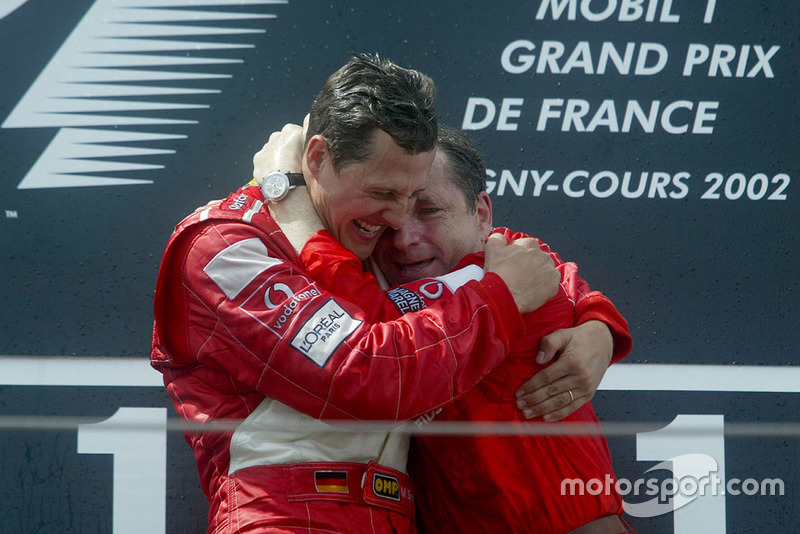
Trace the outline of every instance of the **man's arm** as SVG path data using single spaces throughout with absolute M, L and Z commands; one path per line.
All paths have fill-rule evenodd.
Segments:
M 609 365 L 622 359 L 630 353 L 632 342 L 627 323 L 611 301 L 600 292 L 591 290 L 588 283 L 579 276 L 577 266 L 571 262 L 565 262 L 543 242 L 541 247 L 549 252 L 562 276 L 562 280 L 568 295 L 575 303 L 575 327 L 556 331 L 543 338 L 540 344 L 536 362 L 544 365 L 557 357 L 556 361 L 523 384 L 516 393 L 518 406 L 528 418 L 543 417 L 548 421 L 558 421 L 568 416 L 592 399 Z M 506 232 L 508 238 L 523 235 Z
M 536 361 L 543 365 L 557 357 L 556 361 L 525 382 L 515 393 L 518 407 L 526 418 L 543 417 L 545 421 L 555 422 L 561 420 L 575 412 L 585 403 L 592 399 L 610 363 L 614 346 L 610 330 L 607 324 L 598 320 L 591 320 L 572 328 L 557 330 L 542 339 Z
M 546 420 L 556 421 L 568 416 L 592 398 L 614 354 L 615 360 L 624 357 L 630 351 L 631 341 L 626 322 L 609 300 L 599 292 L 590 290 L 588 283 L 578 276 L 577 265 L 564 261 L 545 244 L 541 242 L 540 247 L 551 256 L 561 277 L 561 282 L 570 298 L 575 302 L 575 327 L 556 331 L 542 338 L 536 363 L 545 364 L 558 355 L 554 363 L 538 373 L 519 388 L 517 394 L 519 407 L 527 418 L 546 416 Z M 335 293 L 343 290 L 342 284 L 346 285 L 352 298 L 364 304 L 368 319 L 378 321 L 397 316 L 399 310 L 413 309 L 411 299 L 420 300 L 418 288 L 425 288 L 426 280 L 390 290 L 387 300 L 372 275 L 362 271 L 360 262 L 328 234 L 320 233 L 311 239 L 301 253 L 302 260 L 314 277 Z M 499 233 L 510 239 L 521 239 L 526 235 L 499 230 Z M 417 296 L 405 293 L 405 289 L 416 290 Z M 528 279 L 540 277 L 532 270 Z
M 293 124 L 287 124 L 279 131 L 273 132 L 268 140 L 253 157 L 253 179 L 259 186 L 267 173 L 277 170 L 287 172 L 303 172 L 300 163 L 303 153 L 303 142 L 308 119 L 307 114 L 303 127 Z M 304 243 L 316 232 L 325 228 L 315 210 L 305 187 L 294 188 L 281 202 L 269 204 L 270 213 L 299 255 Z
M 406 420 L 435 409 L 470 389 L 505 357 L 509 343 L 523 328 L 514 298 L 501 277 L 490 272 L 480 281 L 467 282 L 446 301 L 389 322 L 370 324 L 362 310 L 350 300 L 329 293 L 295 265 L 285 260 L 286 246 L 279 250 L 248 224 L 208 222 L 199 233 L 190 233 L 165 256 L 157 287 L 156 316 L 169 319 L 158 337 L 168 357 L 154 363 L 169 376 L 191 369 L 219 369 L 233 381 L 219 386 L 233 394 L 255 390 L 320 419 L 353 418 L 387 420 Z M 529 266 L 521 266 L 518 279 L 523 281 Z M 521 258 L 516 254 L 508 263 L 518 266 Z
M 621 359 L 630 351 L 630 339 L 627 324 L 610 301 L 600 293 L 590 291 L 588 284 L 577 276 L 577 267 L 571 263 L 566 263 L 544 243 L 541 248 L 549 253 L 560 273 L 568 294 L 576 304 L 576 327 L 555 332 L 542 340 L 537 363 L 544 364 L 560 354 L 559 360 L 548 369 L 530 379 L 517 391 L 518 405 L 529 418 L 548 414 L 547 420 L 556 420 L 567 416 L 592 398 L 614 353 L 614 360 Z M 254 167 L 260 172 L 265 169 L 290 165 L 298 150 L 286 149 L 291 140 L 287 133 L 302 131 L 300 127 L 287 125 L 280 133 L 273 133 L 270 140 L 254 158 Z M 302 203 L 311 203 L 300 193 L 291 199 L 293 203 L 278 207 L 280 211 L 273 210 L 273 215 L 281 225 L 308 224 L 305 232 L 296 232 L 289 236 L 295 249 L 300 250 L 315 226 L 310 223 L 297 222 L 298 210 L 309 211 Z M 386 317 L 385 300 L 380 294 L 366 298 L 358 297 L 359 302 L 373 309 L 366 315 L 374 320 Z M 322 255 L 318 255 L 320 269 L 314 273 L 316 277 L 330 276 L 328 287 L 335 290 L 335 281 L 344 275 L 331 270 L 332 264 Z M 351 265 L 351 283 L 367 291 L 371 280 L 363 278 L 360 262 Z M 510 241 L 527 236 L 506 231 L 504 235 Z M 527 278 L 541 280 L 548 279 L 542 271 L 541 276 Z M 538 305 L 546 301 L 539 294 Z M 361 294 L 350 290 L 353 295 Z

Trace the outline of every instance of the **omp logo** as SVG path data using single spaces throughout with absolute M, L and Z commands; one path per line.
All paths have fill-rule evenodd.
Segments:
M 53 140 L 19 184 L 19 189 L 103 186 L 153 183 L 149 179 L 116 177 L 103 174 L 125 171 L 148 171 L 164 167 L 141 159 L 136 164 L 125 159 L 171 154 L 175 150 L 144 148 L 136 143 L 182 139 L 188 137 L 182 133 L 159 133 L 143 131 L 143 127 L 161 128 L 166 126 L 177 132 L 198 121 L 187 119 L 186 110 L 210 107 L 205 104 L 178 103 L 169 101 L 179 95 L 203 96 L 221 92 L 213 88 L 197 87 L 196 80 L 212 80 L 232 77 L 228 74 L 200 72 L 200 66 L 241 63 L 241 59 L 230 57 L 239 49 L 253 48 L 254 44 L 239 42 L 219 42 L 219 36 L 230 35 L 242 41 L 254 34 L 265 33 L 263 29 L 231 27 L 231 21 L 277 18 L 275 14 L 205 10 L 201 8 L 287 4 L 286 0 L 96 0 L 88 11 L 3 123 L 1 128 L 60 128 Z M 196 53 L 211 50 L 228 57 L 196 57 Z M 7 15 L 24 2 L 17 1 L 0 13 Z M 175 112 L 168 119 L 165 111 Z
M 400 486 L 398 480 L 394 477 L 375 473 L 373 477 L 373 490 L 376 495 L 384 498 L 399 501 L 401 500 L 400 493 Z

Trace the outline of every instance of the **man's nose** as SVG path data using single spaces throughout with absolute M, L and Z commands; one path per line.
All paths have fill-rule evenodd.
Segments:
M 399 251 L 405 251 L 420 243 L 421 231 L 420 226 L 413 217 L 407 215 L 403 220 L 400 226 L 391 232 L 392 246 Z
M 393 200 L 391 204 L 384 209 L 382 213 L 383 218 L 387 225 L 395 230 L 401 227 L 405 222 L 406 217 L 408 216 L 413 203 L 407 198 L 399 198 Z

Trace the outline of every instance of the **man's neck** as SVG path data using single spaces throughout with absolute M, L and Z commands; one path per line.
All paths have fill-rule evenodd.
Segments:
M 387 290 L 391 286 L 386 278 L 378 266 L 376 262 L 373 261 L 372 256 L 363 261 L 365 270 L 372 273 L 375 277 L 378 283 L 379 287 L 383 290 Z

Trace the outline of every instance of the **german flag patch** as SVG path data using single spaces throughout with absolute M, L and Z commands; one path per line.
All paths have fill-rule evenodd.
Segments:
M 348 493 L 347 480 L 347 472 L 343 471 L 314 471 L 315 485 L 318 492 Z

